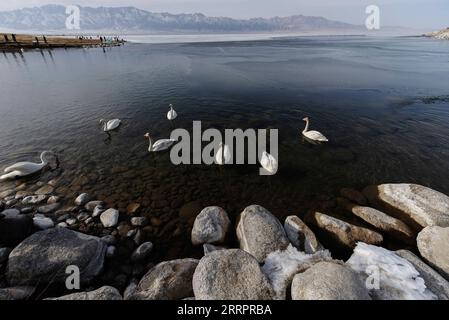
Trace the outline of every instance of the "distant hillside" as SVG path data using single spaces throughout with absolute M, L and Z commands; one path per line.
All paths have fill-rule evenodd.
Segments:
M 298 15 L 287 17 L 276 17 L 268 19 L 258 18 L 243 20 L 221 17 L 209 17 L 200 13 L 186 14 L 154 13 L 132 7 L 100 7 L 96 8 L 80 6 L 81 12 L 81 29 L 88 30 L 135 31 L 178 32 L 262 32 L 285 31 L 355 30 L 360 28 L 354 25 L 326 19 L 322 17 L 317 17 Z M 0 12 L 0 28 L 19 30 L 29 30 L 54 31 L 65 30 L 65 22 L 66 18 L 65 7 L 60 5 L 45 5 L 45 6 Z
M 445 28 L 447 29 L 439 30 L 441 31 L 432 32 L 426 35 L 426 36 L 434 38 L 439 39 L 449 40 L 449 28 Z

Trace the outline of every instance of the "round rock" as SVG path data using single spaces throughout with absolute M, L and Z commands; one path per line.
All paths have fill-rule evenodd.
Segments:
M 115 209 L 112 208 L 105 211 L 100 215 L 100 219 L 102 223 L 105 228 L 113 227 L 117 225 L 119 216 L 119 211 Z
M 75 205 L 80 206 L 82 206 L 86 204 L 89 200 L 89 195 L 86 193 L 81 193 L 75 200 Z
M 198 260 L 194 259 L 179 259 L 160 263 L 151 269 L 142 279 L 139 283 L 133 295 L 129 298 L 133 300 L 179 300 L 193 295 L 192 282 L 193 274 L 198 264 Z
M 99 274 L 103 267 L 104 258 L 106 250 L 106 244 L 97 237 L 90 236 L 63 228 L 58 227 L 35 233 L 22 242 L 10 253 L 8 261 L 8 268 L 6 274 L 6 278 L 11 285 L 32 285 L 50 282 L 63 284 L 67 277 L 66 270 L 67 266 L 74 265 L 80 269 L 80 278 L 82 283 L 90 282 L 93 278 Z
M 435 227 L 427 227 L 422 230 L 418 235 L 417 240 L 417 245 L 420 253 L 423 258 L 431 265 L 440 272 L 442 276 L 449 280 L 449 228 L 446 228 L 434 226 Z
M 291 290 L 292 300 L 371 300 L 367 289 L 357 273 L 346 266 L 340 264 L 329 262 L 319 262 L 302 273 L 297 274 L 293 279 Z
M 196 300 L 271 300 L 274 296 L 274 292 L 270 284 L 265 276 L 260 269 L 258 261 L 251 255 L 243 250 L 235 249 L 221 250 L 214 251 L 208 254 L 201 259 L 197 267 L 193 276 L 193 288 Z
M 203 209 L 195 219 L 191 235 L 191 239 L 193 244 L 198 245 L 206 243 L 220 243 L 224 242 L 227 233 L 231 223 L 227 213 L 224 209 L 215 206 L 211 206 Z
M 253 205 L 248 207 L 241 213 L 239 222 L 237 228 L 237 236 L 240 243 L 240 248 L 252 254 L 259 262 L 263 262 L 266 256 L 273 251 L 285 249 L 288 245 L 289 241 L 282 225 L 277 218 L 272 215 L 269 211 L 262 207 L 257 205 Z

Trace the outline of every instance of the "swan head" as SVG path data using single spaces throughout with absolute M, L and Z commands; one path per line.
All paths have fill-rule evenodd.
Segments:
M 47 157 L 49 156 L 53 156 L 57 165 L 58 168 L 59 166 L 59 159 L 57 155 L 54 152 L 50 151 L 46 151 L 42 152 L 40 157 L 42 162 L 47 163 L 48 163 Z
M 100 125 L 103 125 L 106 121 L 104 119 L 100 119 L 99 122 Z
M 301 120 L 305 121 L 309 121 L 309 117 L 306 117 Z
M 150 133 L 147 133 L 143 136 L 147 139 L 151 138 L 150 137 Z

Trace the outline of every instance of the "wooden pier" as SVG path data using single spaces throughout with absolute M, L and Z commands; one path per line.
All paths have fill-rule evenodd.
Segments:
M 125 43 L 125 41 L 117 38 L 106 37 L 74 36 L 69 37 L 65 36 L 55 36 L 12 34 L 0 33 L 0 51 L 17 51 L 35 49 L 71 48 L 94 47 L 106 47 L 119 46 Z

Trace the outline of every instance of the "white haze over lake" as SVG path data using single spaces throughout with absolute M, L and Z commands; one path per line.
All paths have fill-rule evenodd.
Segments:
M 269 40 L 279 37 L 285 37 L 298 36 L 301 34 L 278 34 L 280 35 L 266 33 L 268 34 L 200 34 L 164 35 L 130 35 L 124 36 L 124 39 L 132 43 L 148 43 L 152 44 L 177 43 L 197 43 L 218 42 L 241 41 Z

